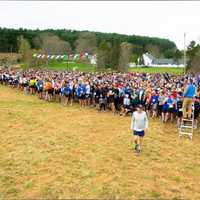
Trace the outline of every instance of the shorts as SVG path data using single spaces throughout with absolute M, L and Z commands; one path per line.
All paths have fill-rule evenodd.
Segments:
M 28 83 L 22 83 L 23 88 L 24 87 L 28 87 Z
M 182 111 L 178 111 L 177 113 L 177 117 L 180 118 L 184 115 L 183 114 Z
M 175 112 L 174 111 L 174 108 L 168 108 L 168 112 L 171 113 Z
M 86 94 L 85 97 L 87 99 L 91 98 L 91 95 L 90 94 Z
M 146 110 L 151 110 L 151 104 L 146 104 L 145 107 Z
M 71 93 L 64 93 L 64 96 L 67 98 L 71 98 Z
M 167 113 L 168 111 L 168 109 L 166 108 L 162 108 L 162 113 Z
M 54 89 L 55 94 L 58 95 L 60 94 L 61 90 L 59 89 Z
M 13 83 L 13 84 L 17 85 L 19 83 L 18 80 L 14 80 Z
M 145 131 L 144 130 L 140 131 L 138 131 L 134 130 L 133 132 L 134 136 L 144 137 L 145 133 Z
M 108 103 L 110 104 L 114 103 L 114 97 L 110 97 L 112 98 L 108 97 Z
M 37 88 L 38 93 L 42 93 L 43 92 L 43 88 Z
M 156 104 L 152 104 L 152 108 L 153 110 L 157 110 L 158 105 Z
M 99 97 L 97 96 L 95 96 L 95 102 L 96 104 L 99 103 Z
M 86 98 L 86 94 L 82 94 L 81 97 L 82 100 L 85 100 Z
M 199 112 L 198 111 L 194 111 L 194 119 L 198 119 L 199 115 Z
M 78 99 L 81 100 L 85 100 L 86 99 L 86 95 L 84 94 L 80 95 L 82 96 L 78 96 Z
M 29 87 L 33 89 L 37 88 L 34 86 L 36 85 L 30 85 Z
M 49 89 L 47 90 L 49 95 L 53 95 L 54 91 L 53 87 L 52 89 Z
M 158 114 L 160 115 L 162 112 L 162 105 L 158 105 Z
M 129 110 L 130 109 L 130 105 L 123 105 L 124 109 L 128 109 Z

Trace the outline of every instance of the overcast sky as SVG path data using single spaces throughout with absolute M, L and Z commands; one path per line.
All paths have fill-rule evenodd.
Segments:
M 191 40 L 200 41 L 200 1 L 176 2 L 169 1 L 164 2 L 160 1 L 161 2 L 127 1 L 112 1 L 108 2 L 104 1 L 83 1 L 79 2 L 77 1 L 73 2 L 67 1 L 25 1 L 0 1 L 0 27 L 16 28 L 23 27 L 21 28 L 41 29 L 52 28 L 56 29 L 61 28 L 80 30 L 85 30 L 105 32 L 113 32 L 133 35 L 131 34 L 167 38 L 173 41 L 177 44 L 178 48 L 183 49 L 184 45 L 184 39 L 183 36 L 186 31 L 186 39 L 187 45 Z

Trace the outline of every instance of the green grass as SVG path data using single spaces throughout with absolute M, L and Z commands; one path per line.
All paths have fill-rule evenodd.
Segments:
M 178 68 L 162 67 L 134 67 L 129 69 L 131 70 L 129 71 L 142 73 L 146 72 L 144 73 L 164 73 L 169 72 L 167 73 L 173 74 L 180 75 L 184 73 L 184 69 L 182 68 Z
M 162 124 L 157 120 L 150 120 L 150 128 L 144 139 L 143 153 L 138 157 L 133 151 L 132 135 L 129 130 L 130 126 L 130 118 L 126 117 L 113 116 L 110 112 L 100 113 L 93 108 L 80 109 L 76 103 L 72 106 L 64 107 L 57 103 L 50 103 L 40 100 L 35 96 L 25 95 L 20 91 L 4 86 L 0 86 L 0 123 L 0 199 L 128 199 L 200 199 L 200 195 L 199 191 L 200 185 L 200 156 L 199 152 L 200 146 L 200 137 L 199 130 L 195 131 L 193 141 L 186 138 L 179 138 L 175 123 Z
M 51 69 L 56 70 L 73 70 L 73 68 L 75 68 L 79 71 L 88 72 L 93 72 L 97 69 L 95 69 L 95 65 L 87 64 L 85 63 L 69 62 L 68 65 L 66 61 L 58 61 L 54 60 L 50 62 L 48 67 Z M 179 68 L 161 67 L 133 67 L 135 68 L 130 68 L 130 72 L 137 72 L 144 73 L 142 72 L 149 73 L 165 73 L 167 72 L 173 74 L 179 75 L 183 74 L 184 71 L 183 68 Z
M 95 71 L 95 66 L 90 64 L 83 63 L 79 63 L 71 61 L 67 63 L 67 61 L 59 61 L 53 60 L 55 61 L 50 61 L 48 66 L 50 69 L 59 70 L 73 70 L 75 68 L 80 71 L 86 72 L 90 72 Z

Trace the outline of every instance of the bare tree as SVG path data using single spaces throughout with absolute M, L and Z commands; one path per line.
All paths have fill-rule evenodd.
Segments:
M 187 49 L 187 54 L 186 52 L 187 58 L 187 71 L 193 72 L 195 73 L 199 73 L 200 71 L 200 44 L 196 43 L 195 41 L 191 41 Z
M 148 50 L 148 54 L 149 53 L 158 58 L 159 57 L 161 56 L 161 52 L 159 47 L 157 45 L 149 44 L 148 45 L 147 44 L 145 48 L 147 52 Z
M 43 33 L 34 39 L 35 46 L 41 49 L 42 49 L 43 52 L 47 54 L 60 54 L 71 53 L 71 47 L 69 42 L 61 40 L 59 37 L 50 33 Z
M 96 52 L 96 37 L 95 33 L 87 32 L 81 32 L 79 35 L 78 39 L 75 42 L 76 49 L 77 53 L 87 52 L 88 53 L 92 54 Z
M 199 73 L 200 71 L 200 49 L 198 49 L 193 58 L 191 61 L 191 69 L 190 67 L 189 71 L 195 73 Z
M 128 67 L 128 65 L 131 60 L 132 54 L 132 48 L 133 48 L 131 44 L 126 42 L 122 42 L 124 43 L 121 43 L 120 47 L 120 51 L 119 66 L 118 70 L 123 72 L 127 72 L 128 70 L 129 65 Z

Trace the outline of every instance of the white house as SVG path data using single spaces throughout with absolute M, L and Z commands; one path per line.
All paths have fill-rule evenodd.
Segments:
M 167 67 L 165 66 L 176 67 L 184 67 L 184 64 L 183 59 L 181 59 L 178 61 L 178 65 L 174 60 L 175 59 L 160 58 L 156 58 L 150 54 L 148 53 L 144 53 L 146 54 L 143 54 L 140 60 L 140 65 L 151 66 L 153 67 L 154 66 Z
M 146 53 L 142 55 L 142 58 L 145 66 L 151 66 L 153 64 L 154 58 L 151 54 L 147 53 Z

